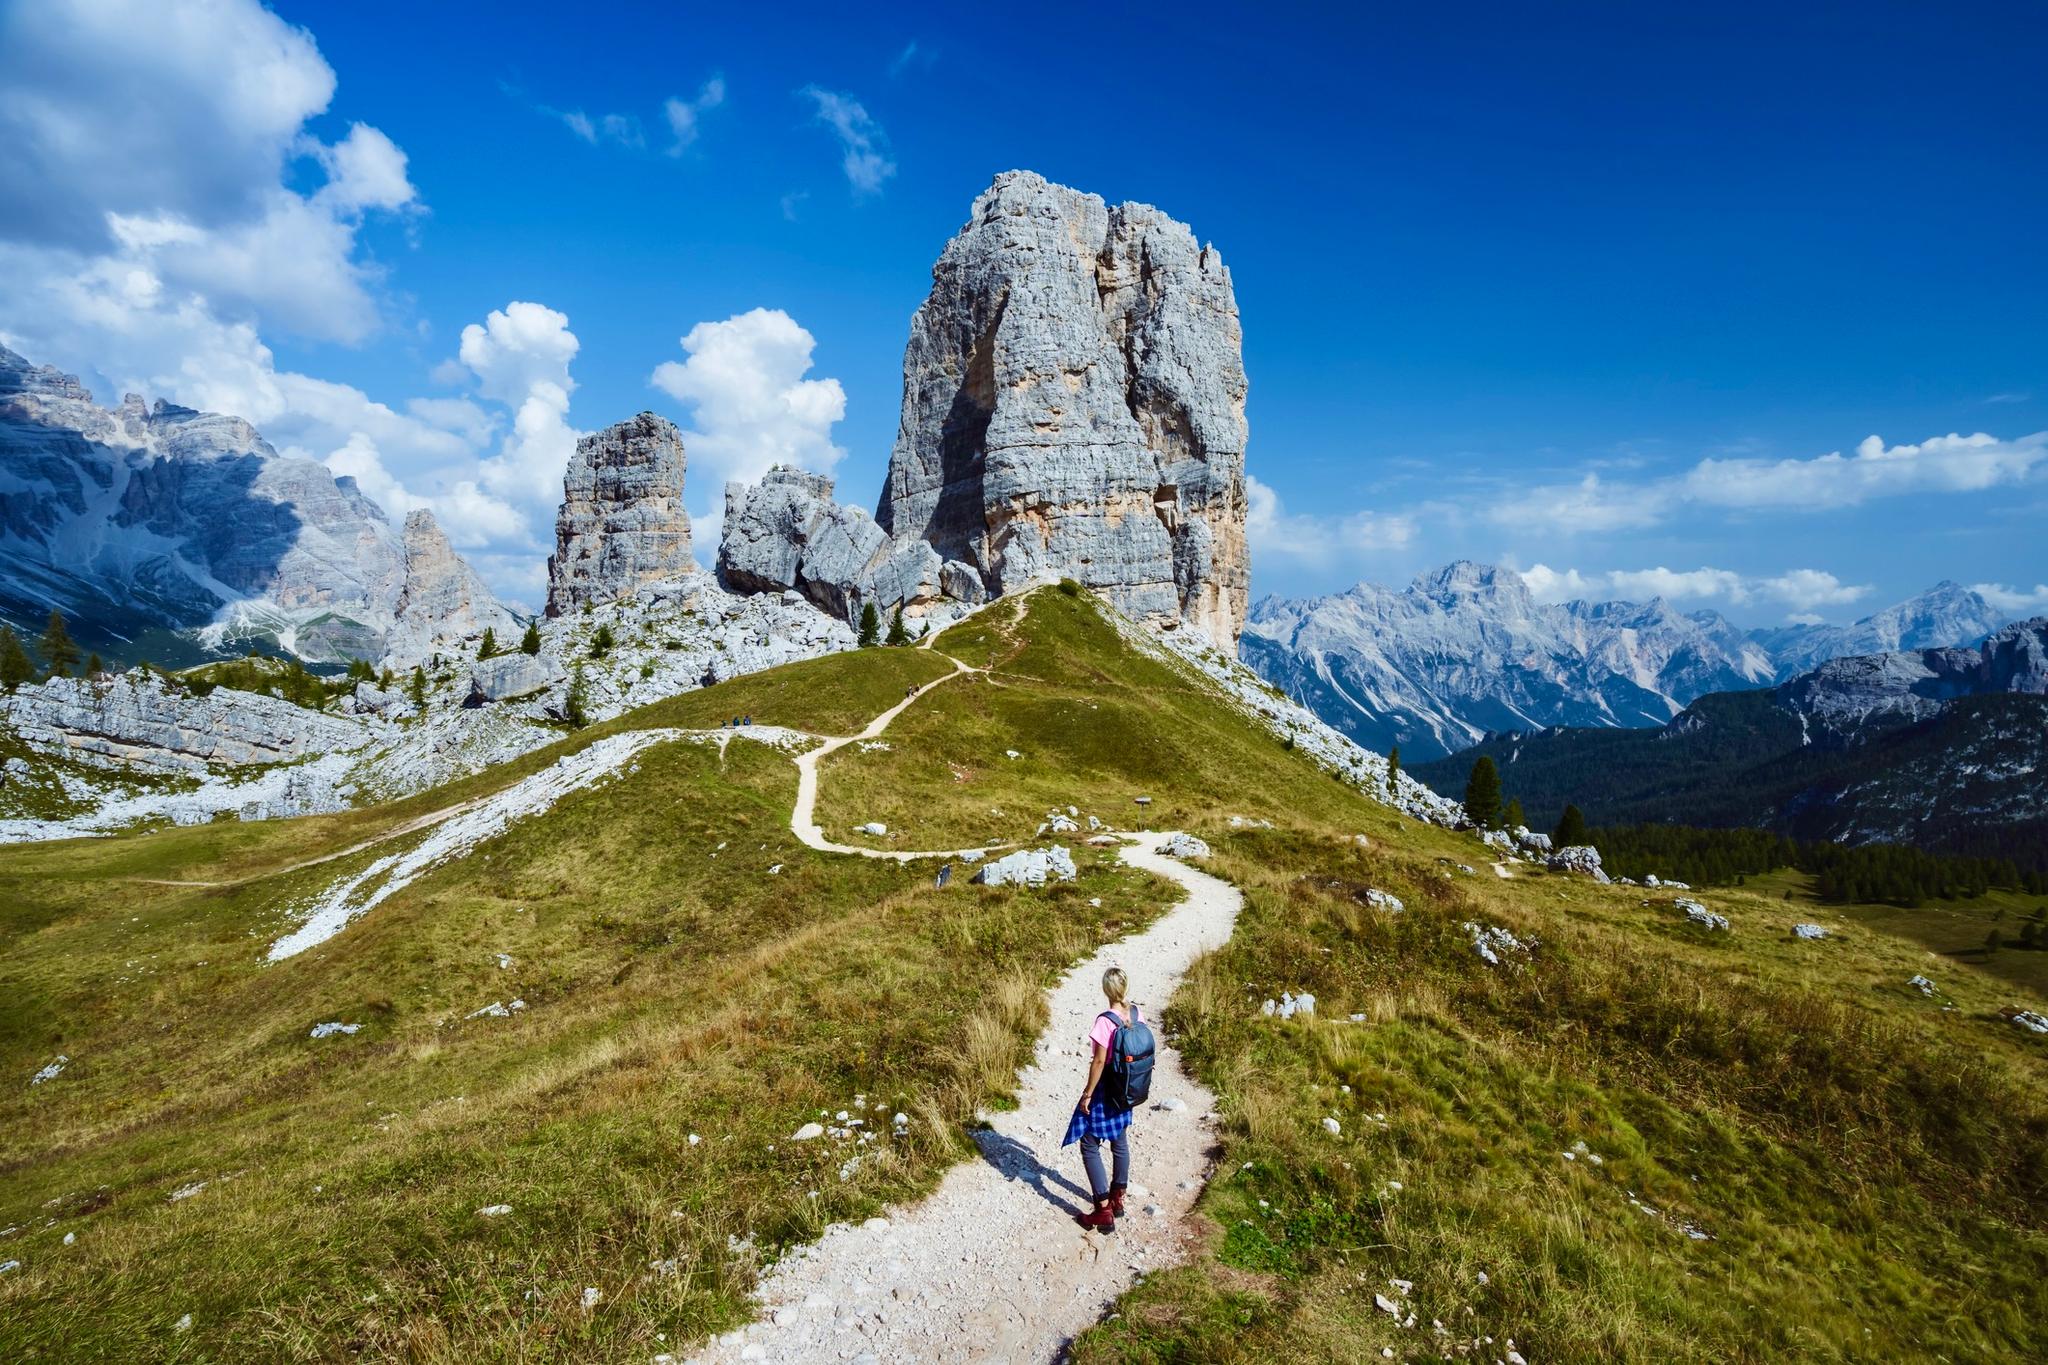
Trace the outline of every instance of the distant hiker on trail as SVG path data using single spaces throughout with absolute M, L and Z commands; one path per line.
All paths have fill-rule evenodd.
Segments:
M 1102 989 L 1110 1007 L 1096 1017 L 1088 1034 L 1091 1056 L 1088 1078 L 1061 1146 L 1078 1141 L 1095 1205 L 1091 1212 L 1075 1216 L 1082 1227 L 1113 1233 L 1116 1218 L 1122 1216 L 1130 1171 L 1129 1127 L 1134 1109 L 1148 1097 L 1154 1057 L 1154 1040 L 1135 1006 L 1127 1004 L 1127 976 L 1121 968 L 1111 967 L 1103 974 Z M 1099 1149 L 1104 1141 L 1112 1145 L 1114 1180 L 1106 1179 Z

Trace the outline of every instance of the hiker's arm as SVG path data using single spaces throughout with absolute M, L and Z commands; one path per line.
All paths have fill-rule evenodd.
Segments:
M 1091 1044 L 1092 1056 L 1087 1082 L 1077 1108 L 1086 1109 L 1105 1068 L 1107 1057 L 1107 1051 L 1101 1044 Z

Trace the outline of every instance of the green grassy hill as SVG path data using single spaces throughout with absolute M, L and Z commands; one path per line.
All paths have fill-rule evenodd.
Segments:
M 273 965 L 263 955 L 315 893 L 423 836 L 391 833 L 518 781 L 606 735 L 653 726 L 711 727 L 736 714 L 822 734 L 851 734 L 915 685 L 935 683 L 874 748 L 850 745 L 824 762 L 819 820 L 831 838 L 905 848 L 1029 840 L 1051 810 L 1195 830 L 1248 899 L 1234 942 L 1191 976 L 1167 1022 L 1221 1103 L 1225 1137 L 1194 1263 L 1151 1278 L 1076 1348 L 1084 1361 L 1463 1358 L 1478 1337 L 1511 1338 L 1529 1360 L 2015 1359 L 2040 1354 L 2048 1273 L 2048 1046 L 1994 1013 L 2041 998 L 1843 914 L 1818 944 L 1789 936 L 1797 906 L 1750 890 L 1705 893 L 1733 933 L 1690 930 L 1666 900 L 1533 871 L 1494 877 L 1476 839 L 1416 825 L 1322 773 L 1172 659 L 1132 648 L 1090 599 L 1048 590 L 983 612 L 937 642 L 983 675 L 921 650 L 861 650 L 742 678 L 633 712 L 468 782 L 352 814 L 0 849 L 0 1230 L 0 1360 L 646 1359 L 743 1320 L 755 1269 L 782 1248 L 923 1190 L 968 1150 L 960 1126 L 1007 1092 L 1041 1018 L 1041 990 L 1077 957 L 1157 913 L 1163 888 L 1088 848 L 1078 882 L 1035 891 L 932 884 L 932 868 L 814 853 L 789 834 L 795 767 L 766 745 L 671 743 L 421 877 L 322 945 Z M 800 1123 L 846 1109 L 879 1135 L 856 1149 L 787 1140 Z M 1504 926 L 1535 949 L 1494 968 L 1475 955 L 1465 922 Z M 1305 988 L 1320 1000 L 1314 1019 L 1269 1019 L 1265 999 Z M 1376 1291 L 1418 1312 L 1412 1330 L 1373 1305 Z M 1365 905 L 1368 887 L 1403 898 L 1399 916 Z M 323 1022 L 359 1024 L 354 1035 L 308 1037 Z M 1936 977 L 1936 998 L 1905 987 L 1916 971 Z

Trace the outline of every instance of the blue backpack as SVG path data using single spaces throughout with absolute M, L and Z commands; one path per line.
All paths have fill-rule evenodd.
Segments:
M 1155 1041 L 1152 1033 L 1133 1006 L 1130 1021 L 1125 1023 L 1112 1011 L 1104 1011 L 1102 1016 L 1110 1019 L 1115 1026 L 1100 1086 L 1100 1095 L 1106 1110 L 1127 1110 L 1136 1108 L 1148 1099 L 1155 1058 Z

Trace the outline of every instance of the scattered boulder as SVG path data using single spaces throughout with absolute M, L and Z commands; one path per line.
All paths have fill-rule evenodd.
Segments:
M 472 705 L 511 700 L 532 695 L 552 688 L 566 679 L 566 672 L 557 660 L 546 654 L 530 655 L 517 651 L 478 661 L 472 666 L 468 699 Z
M 1159 854 L 1184 859 L 1209 857 L 1211 853 L 1210 847 L 1201 838 L 1182 832 L 1176 832 L 1169 837 L 1154 850 Z
M 1523 848 L 1531 852 L 1547 856 L 1553 849 L 1551 836 L 1529 830 L 1526 826 L 1517 826 L 1511 832 L 1516 843 Z
M 796 591 L 833 615 L 852 621 L 868 603 L 886 614 L 901 606 L 917 612 L 946 595 L 944 564 L 931 546 L 920 540 L 895 540 L 863 509 L 833 502 L 834 483 L 830 477 L 778 464 L 753 485 L 728 482 L 723 534 L 717 564 L 720 581 L 734 592 Z
M 2000 1017 L 2027 1031 L 2036 1034 L 2048 1034 L 2048 1018 L 2036 1012 L 2016 1007 L 2009 1006 L 1999 1009 Z
M 1916 974 L 1908 979 L 1907 985 L 1919 991 L 1923 996 L 1932 997 L 1937 994 L 1937 987 L 1931 980 L 1923 975 Z
M 816 1122 L 807 1122 L 792 1134 L 790 1140 L 795 1141 L 810 1141 L 824 1137 L 824 1127 Z
M 1049 848 L 1019 850 L 982 866 L 972 879 L 974 883 L 985 885 L 1042 885 L 1051 880 L 1071 881 L 1079 874 L 1069 850 L 1062 846 L 1055 845 Z
M 1824 926 L 1810 923 L 1801 923 L 1794 926 L 1792 931 L 1796 937 L 1806 940 L 1818 940 L 1830 937 L 1829 932 Z
M 888 830 L 886 824 L 879 822 L 868 822 L 858 827 L 856 833 L 877 837 L 887 836 Z
M 1405 905 L 1397 896 L 1375 888 L 1369 888 L 1365 894 L 1366 903 L 1371 907 L 1391 913 L 1401 913 L 1405 911 Z
M 1576 845 L 1559 849 L 1548 857 L 1546 865 L 1550 870 L 1587 875 L 1600 883 L 1608 883 L 1610 879 L 1602 867 L 1600 855 L 1596 847 L 1588 845 Z
M 310 1038 L 321 1039 L 338 1035 L 352 1035 L 358 1032 L 362 1026 L 358 1024 L 352 1024 L 337 1022 L 328 1022 L 315 1025 L 310 1032 Z
M 1532 950 L 1535 942 L 1525 943 L 1504 928 L 1465 921 L 1461 927 L 1469 935 L 1475 952 L 1489 965 L 1500 966 L 1512 960 L 1526 959 Z
M 1673 903 L 1675 907 L 1685 913 L 1689 922 L 1711 931 L 1729 931 L 1730 922 L 1723 916 L 1710 910 L 1700 902 L 1682 897 L 1676 899 Z
M 1298 1014 L 1313 1015 L 1316 1007 L 1316 996 L 1306 992 L 1297 995 L 1284 991 L 1279 1001 L 1267 1000 L 1262 1007 L 1262 1014 L 1287 1020 Z

